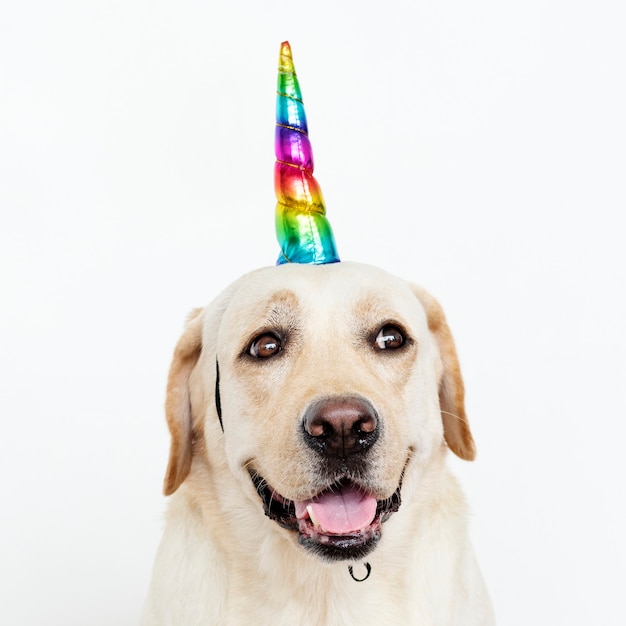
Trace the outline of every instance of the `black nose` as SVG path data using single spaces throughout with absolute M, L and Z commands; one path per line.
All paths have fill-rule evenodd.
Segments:
M 340 396 L 317 400 L 310 405 L 304 415 L 303 424 L 305 440 L 308 445 L 320 453 L 329 457 L 340 458 L 345 458 L 366 452 L 376 441 L 379 435 L 379 426 L 377 413 L 372 405 L 365 399 L 355 396 Z

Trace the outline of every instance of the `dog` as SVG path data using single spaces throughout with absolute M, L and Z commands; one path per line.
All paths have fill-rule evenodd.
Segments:
M 163 490 L 171 496 L 164 535 L 158 552 L 142 622 L 144 626 L 171 625 L 187 626 L 260 624 L 337 626 L 394 624 L 428 626 L 487 626 L 495 623 L 489 597 L 468 538 L 464 496 L 446 464 L 448 450 L 465 460 L 473 460 L 476 450 L 464 409 L 464 388 L 454 343 L 440 304 L 424 290 L 373 266 L 345 262 L 322 265 L 287 264 L 253 271 L 233 283 L 207 307 L 192 312 L 175 350 L 167 385 L 166 415 L 172 441 Z

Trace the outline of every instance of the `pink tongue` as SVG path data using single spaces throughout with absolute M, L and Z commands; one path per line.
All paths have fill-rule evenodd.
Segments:
M 377 502 L 374 497 L 353 486 L 345 486 L 339 489 L 327 491 L 310 500 L 295 502 L 296 515 L 298 519 L 303 519 L 309 515 L 314 526 L 319 526 L 322 532 L 337 534 L 344 534 L 356 532 L 370 525 L 376 515 Z

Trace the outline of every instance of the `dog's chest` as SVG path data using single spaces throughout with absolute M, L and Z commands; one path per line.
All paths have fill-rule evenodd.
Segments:
M 317 624 L 328 626 L 362 626 L 386 624 L 427 624 L 431 622 L 418 620 L 407 594 L 399 593 L 390 580 L 382 581 L 380 576 L 372 576 L 367 581 L 357 582 L 351 578 L 345 564 L 345 581 L 337 583 L 334 576 L 321 582 L 317 580 L 304 585 L 293 585 L 294 580 L 299 576 L 292 577 L 291 584 L 281 584 L 275 580 L 257 581 L 253 586 L 253 591 L 241 581 L 243 587 L 230 589 L 226 624 L 260 623 L 267 622 L 277 626 L 289 626 Z

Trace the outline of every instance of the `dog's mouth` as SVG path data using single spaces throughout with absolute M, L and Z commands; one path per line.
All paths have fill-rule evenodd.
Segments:
M 361 486 L 346 478 L 341 479 L 309 499 L 301 501 L 294 501 L 284 498 L 277 492 L 258 474 L 250 472 L 253 483 L 263 502 L 265 514 L 283 528 L 298 532 L 298 541 L 302 546 L 325 559 L 334 560 L 357 560 L 362 558 L 375 547 L 381 536 L 381 526 L 393 513 L 398 511 L 401 503 L 401 481 L 396 490 L 389 498 L 378 500 Z

